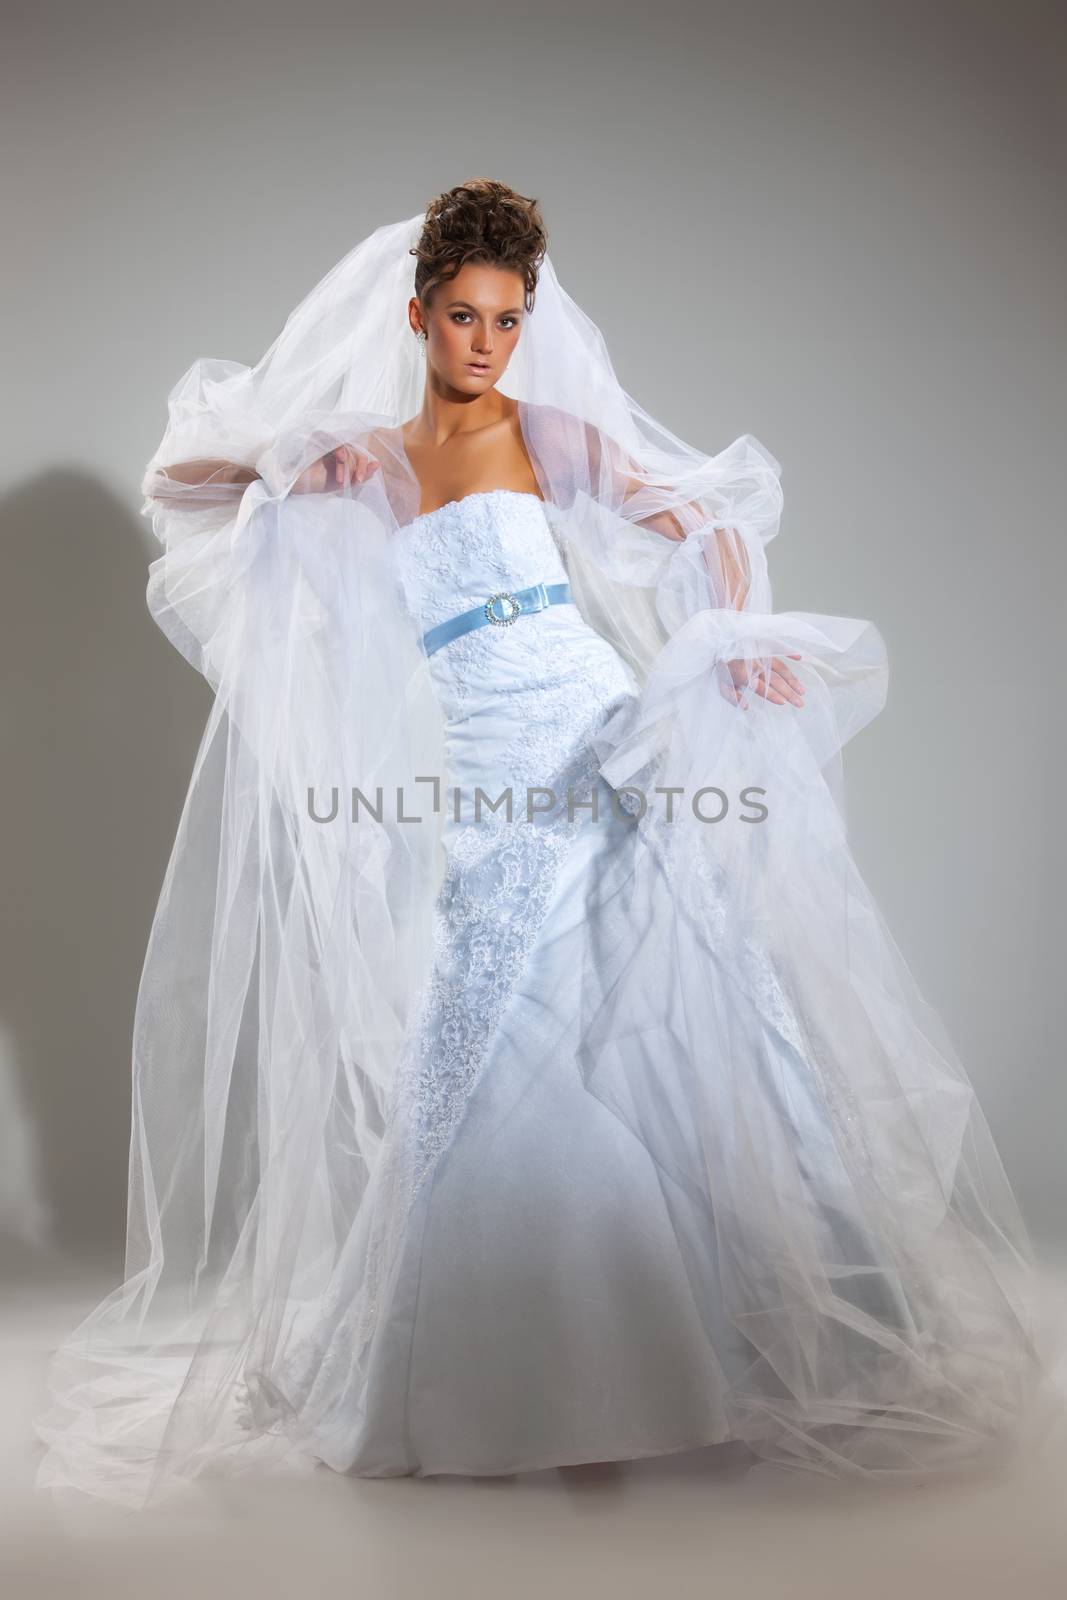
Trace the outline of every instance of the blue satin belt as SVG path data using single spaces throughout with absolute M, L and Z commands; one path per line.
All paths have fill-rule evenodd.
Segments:
M 570 602 L 573 598 L 569 581 L 550 584 L 539 583 L 514 592 L 500 591 L 489 597 L 486 602 L 445 620 L 425 632 L 421 641 L 427 655 L 454 639 L 473 629 L 488 625 L 509 626 L 521 615 L 537 612 L 553 604 Z

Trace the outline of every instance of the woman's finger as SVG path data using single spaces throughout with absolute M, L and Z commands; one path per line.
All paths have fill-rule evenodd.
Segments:
M 379 465 L 378 461 L 367 451 L 358 446 L 345 445 L 338 448 L 351 474 L 352 482 L 363 483 Z
M 802 697 L 790 687 L 784 678 L 777 672 L 773 671 L 768 675 L 760 664 L 752 673 L 750 685 L 754 692 L 776 704 L 793 704 L 800 705 L 804 703 Z
M 787 704 L 803 707 L 806 685 L 792 671 L 782 657 L 771 657 L 769 669 L 762 659 L 736 658 L 726 663 L 736 702 L 747 710 L 746 688 L 775 704 Z M 790 653 L 788 659 L 802 659 L 800 653 Z
M 800 706 L 804 704 L 803 691 L 797 692 L 780 673 L 774 672 L 771 676 L 770 683 L 777 690 L 791 703 Z
M 798 697 L 798 703 L 802 700 L 806 687 L 800 679 L 781 661 L 776 658 L 772 665 L 771 681 L 775 683 L 777 687 L 786 689 Z
M 777 672 L 794 688 L 803 693 L 805 686 L 800 678 L 786 665 L 785 661 L 776 657 L 772 661 L 772 669 Z

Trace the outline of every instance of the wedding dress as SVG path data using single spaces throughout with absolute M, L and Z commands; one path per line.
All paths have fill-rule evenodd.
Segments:
M 541 492 L 480 491 L 426 513 L 394 424 L 417 409 L 421 371 L 401 329 L 418 217 L 378 230 L 315 289 L 256 369 L 199 361 L 172 394 L 170 426 L 145 478 L 146 505 L 163 548 L 149 574 L 152 616 L 216 690 L 150 939 L 137 1005 L 126 1277 L 53 1356 L 39 1482 L 139 1505 L 204 1473 L 328 1467 L 360 1474 L 497 1473 L 743 1441 L 759 1460 L 830 1474 L 897 1479 L 980 1464 L 1023 1437 L 1051 1398 L 1026 1229 L 966 1073 L 903 963 L 847 848 L 839 751 L 885 700 L 884 648 L 868 622 L 773 610 L 764 552 L 782 510 L 777 463 L 749 434 L 708 458 L 655 422 L 617 384 L 597 329 L 565 295 L 547 258 L 508 378 Z M 337 494 L 291 494 L 304 466 L 334 444 L 359 439 L 376 450 L 382 472 Z M 493 597 L 567 582 L 567 599 L 428 647 L 426 633 Z M 807 704 L 771 705 L 728 669 L 793 656 Z M 165 464 L 200 455 L 254 464 L 256 480 L 235 489 L 168 482 Z M 669 509 L 685 537 L 664 539 L 648 519 Z
M 633 872 L 638 833 L 631 816 L 614 817 L 593 749 L 594 734 L 638 692 L 633 673 L 571 602 L 508 626 L 478 629 L 438 650 L 430 664 L 446 718 L 449 792 L 459 798 L 444 820 L 449 849 L 427 996 L 401 1075 L 392 1156 L 414 1198 L 390 1278 L 366 1380 L 367 1413 L 358 1389 L 341 1390 L 315 1447 L 331 1465 L 370 1473 L 437 1472 L 498 1473 L 559 1463 L 656 1453 L 727 1438 L 722 1369 L 732 1342 L 717 1320 L 710 1220 L 689 1215 L 679 1237 L 648 1149 L 579 1080 L 581 974 L 595 956 L 595 901 L 610 876 L 616 893 Z M 493 593 L 568 576 L 552 532 L 552 507 L 533 495 L 502 490 L 470 495 L 411 521 L 398 536 L 397 569 L 403 598 L 421 632 Z M 317 1325 L 304 1361 L 348 1364 L 355 1342 L 349 1316 L 367 1265 L 360 1254 L 333 1289 L 337 1323 Z M 586 809 L 525 823 L 491 811 L 474 821 L 474 796 L 511 793 L 516 813 L 533 786 L 584 801 L 599 788 L 598 823 Z

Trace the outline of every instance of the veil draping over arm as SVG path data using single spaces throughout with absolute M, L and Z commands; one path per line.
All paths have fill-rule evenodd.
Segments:
M 632 880 L 595 882 L 601 940 L 583 977 L 583 1082 L 646 1142 L 672 1206 L 702 1218 L 723 1284 L 715 1340 L 736 1357 L 724 1402 L 734 1431 L 766 1459 L 827 1472 L 890 1476 L 962 1462 L 1025 1418 L 1040 1374 L 1025 1228 L 965 1073 L 905 968 L 848 851 L 841 801 L 840 748 L 885 702 L 886 658 L 878 631 L 865 621 L 773 610 L 766 555 L 782 512 L 778 462 L 749 434 L 712 457 L 682 442 L 621 389 L 597 327 L 562 289 L 548 257 L 502 390 L 517 400 L 528 454 L 555 521 L 578 606 L 633 666 L 641 691 L 601 730 L 595 749 L 606 781 L 629 796 L 648 847 Z M 369 1262 L 350 1311 L 356 1376 L 374 1331 L 377 1287 L 401 1232 L 404 1205 L 389 1157 L 400 1058 L 426 974 L 443 853 L 429 778 L 443 774 L 443 724 L 422 649 L 389 565 L 393 535 L 418 512 L 419 488 L 396 429 L 422 405 L 423 370 L 406 319 L 422 213 L 366 237 L 307 295 L 256 367 L 201 358 L 171 392 L 167 430 L 143 478 L 144 506 L 161 548 L 149 569 L 147 603 L 160 628 L 215 691 L 152 927 L 134 1021 L 128 1229 L 124 1280 L 53 1356 L 39 1482 L 141 1506 L 201 1473 L 306 1465 L 352 1372 L 306 1371 L 297 1395 L 282 1380 L 339 1281 L 339 1261 Z M 358 442 L 377 458 L 381 471 L 323 493 L 294 492 L 305 469 L 336 446 Z M 770 704 L 746 677 L 784 656 L 807 686 L 804 707 Z M 743 790 L 767 808 L 758 826 L 738 815 Z

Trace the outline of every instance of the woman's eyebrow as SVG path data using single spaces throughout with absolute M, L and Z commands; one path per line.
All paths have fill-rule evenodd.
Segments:
M 471 303 L 463 300 L 454 300 L 446 304 L 446 310 L 456 306 L 460 306 L 476 312 L 478 308 Z M 517 314 L 521 308 L 515 307 L 511 307 L 496 314 L 501 315 L 510 315 Z

